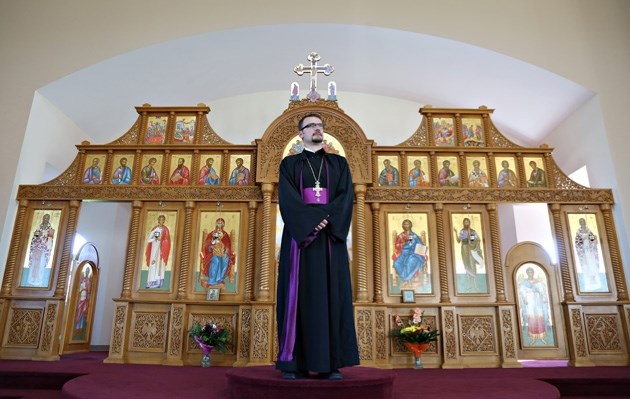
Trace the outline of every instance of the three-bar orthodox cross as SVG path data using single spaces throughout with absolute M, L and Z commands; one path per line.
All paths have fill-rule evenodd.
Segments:
M 313 192 L 314 191 L 317 203 L 318 202 L 320 202 L 321 192 L 322 190 L 323 192 L 323 188 L 321 188 L 319 180 L 315 182 L 315 187 L 312 188 Z
M 294 69 L 294 72 L 301 76 L 305 73 L 310 73 L 310 90 L 306 97 L 313 102 L 321 97 L 317 91 L 317 74 L 322 73 L 327 76 L 333 73 L 334 69 L 330 64 L 326 64 L 323 66 L 318 66 L 316 62 L 320 60 L 319 54 L 315 52 L 311 52 L 306 59 L 312 64 L 309 66 L 305 66 L 302 64 L 297 65 Z

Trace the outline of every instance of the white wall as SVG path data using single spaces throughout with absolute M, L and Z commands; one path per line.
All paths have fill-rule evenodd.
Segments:
M 507 254 L 512 247 L 518 243 L 518 240 L 516 231 L 517 227 L 515 222 L 514 209 L 514 204 L 499 204 L 497 208 L 497 213 L 499 221 L 500 234 L 501 238 L 501 258 L 502 264 L 505 264 Z
M 87 139 L 87 135 L 72 121 L 68 118 L 43 96 L 36 92 L 33 98 L 32 108 L 24 136 L 24 140 L 15 180 L 19 184 L 40 184 L 47 166 L 56 168 L 59 174 L 68 167 L 76 155 L 76 151 L 68 151 L 76 145 Z
M 518 204 L 514 205 L 514 218 L 516 229 L 517 242 L 522 242 L 529 241 L 538 243 L 544 248 L 553 264 L 558 265 L 558 258 L 556 245 L 553 239 L 548 206 L 545 202 L 540 204 Z

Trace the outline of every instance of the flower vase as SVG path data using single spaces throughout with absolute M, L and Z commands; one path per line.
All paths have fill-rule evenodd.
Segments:
M 423 365 L 421 357 L 422 353 L 430 346 L 430 343 L 424 343 L 420 344 L 416 343 L 404 342 L 404 345 L 413 353 L 414 357 L 414 369 L 422 369 Z
M 204 368 L 211 367 L 211 352 L 214 347 L 210 345 L 208 345 L 204 343 L 198 337 L 194 337 L 195 340 L 204 353 L 201 360 L 201 366 Z
M 208 352 L 208 354 L 206 354 L 204 353 L 201 360 L 201 366 L 204 368 L 211 367 L 211 359 Z

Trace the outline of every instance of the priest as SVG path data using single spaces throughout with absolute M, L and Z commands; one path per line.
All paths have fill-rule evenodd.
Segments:
M 349 165 L 344 157 L 324 152 L 324 129 L 322 119 L 318 114 L 308 114 L 299 120 L 298 133 L 303 142 L 304 151 L 298 154 L 285 157 L 280 164 L 278 193 L 279 205 L 284 224 L 280 255 L 277 291 L 277 311 L 278 333 L 280 347 L 276 368 L 280 370 L 284 379 L 306 378 L 314 371 L 320 379 L 342 380 L 341 368 L 359 364 L 359 359 L 352 304 L 352 292 L 348 253 L 346 242 L 351 222 L 354 195 Z

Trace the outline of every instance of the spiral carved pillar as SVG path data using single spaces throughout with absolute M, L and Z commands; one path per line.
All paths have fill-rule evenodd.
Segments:
M 136 153 L 133 161 L 134 165 L 132 171 L 132 180 L 133 182 L 137 182 L 140 178 L 141 173 L 140 173 L 143 166 L 142 163 L 142 151 L 140 150 L 136 150 Z
M 123 287 L 121 295 L 122 298 L 131 298 L 131 287 L 135 265 L 138 237 L 139 231 L 138 233 L 140 218 L 140 213 L 143 206 L 143 201 L 133 201 L 132 206 L 132 214 L 128 237 L 129 237 L 123 280 Z
M 365 208 L 365 202 L 366 186 L 362 184 L 356 184 L 354 189 L 356 201 L 356 240 L 353 240 L 353 246 L 356 250 L 357 280 L 357 291 L 356 302 L 368 302 L 367 258 L 366 235 Z
M 618 301 L 626 301 L 629 299 L 625 279 L 616 233 L 616 229 L 610 206 L 609 204 L 603 204 L 601 208 L 603 216 L 605 228 L 608 233 L 606 236 L 610 254 L 612 269 L 615 281 L 615 285 L 617 292 Z
M 527 187 L 527 176 L 524 168 L 519 167 L 517 171 L 518 172 L 519 186 L 520 187 Z M 517 153 L 517 165 L 522 165 L 523 163 L 523 157 L 521 153 Z
M 113 150 L 109 150 L 108 149 L 106 158 L 103 172 L 102 177 L 102 182 L 107 183 L 111 183 L 112 164 L 113 160 Z
M 496 303 L 506 302 L 503 270 L 501 258 L 501 244 L 499 227 L 496 204 L 487 204 L 487 208 L 489 215 L 492 249 L 492 258 L 495 281 L 496 295 Z
M 194 150 L 193 152 L 193 156 L 192 160 L 191 169 L 189 170 L 194 170 L 199 171 L 201 168 L 200 164 L 201 164 L 200 158 L 202 158 L 197 154 L 199 154 L 199 150 Z M 205 162 L 204 160 L 204 164 L 205 166 Z
M 564 233 L 562 228 L 560 210 L 560 204 L 553 204 L 549 207 L 551 208 L 553 225 L 556 237 L 556 242 L 561 273 L 562 282 L 564 293 L 564 298 L 566 302 L 573 302 L 575 299 L 573 292 L 566 250 Z
M 459 152 L 458 157 L 458 162 L 460 166 L 460 170 L 464 171 L 465 172 L 461 173 L 460 180 L 460 184 L 459 182 L 460 187 L 467 187 L 469 183 L 468 179 L 468 175 L 469 171 L 467 169 L 466 163 L 466 159 L 464 153 L 465 152 Z
M 271 199 L 274 188 L 273 183 L 264 183 L 261 187 L 263 198 L 262 232 L 261 261 L 257 301 L 267 301 L 271 300 L 271 295 L 269 287 L 270 273 L 270 266 L 271 250 L 273 239 L 271 225 L 272 227 L 271 212 Z
M 464 142 L 463 128 L 462 125 L 461 114 L 457 113 L 456 112 L 454 121 L 455 123 L 455 131 L 459 133 L 457 133 L 457 138 L 458 142 Z M 484 132 L 486 131 L 484 128 Z
M 18 244 L 23 240 L 22 238 L 24 230 L 24 224 L 26 217 L 27 209 L 29 201 L 27 200 L 21 200 L 17 212 L 16 220 L 13 231 L 12 238 L 6 265 L 2 286 L 2 295 L 6 295 L 10 294 L 17 265 L 17 259 L 19 246 Z
M 55 296 L 61 297 L 65 296 L 68 271 L 71 261 L 74 238 L 76 234 L 77 223 L 79 206 L 80 206 L 80 201 L 72 200 L 70 203 L 69 215 L 67 223 L 64 244 L 62 250 L 56 289 L 55 290 Z
M 382 274 L 381 251 L 381 241 L 380 239 L 381 235 L 379 219 L 380 203 L 372 203 L 371 206 L 372 210 L 373 230 L 373 265 L 374 297 L 373 301 L 376 303 L 383 303 L 383 285 Z
M 190 235 L 185 235 L 183 240 L 178 281 L 177 299 L 186 299 L 186 293 L 187 279 L 190 266 L 190 259 L 191 237 Z M 185 204 L 184 231 L 192 231 L 193 210 L 194 210 L 196 204 L 192 201 L 187 201 Z
M 445 237 L 441 236 L 437 241 L 438 245 L 439 273 L 440 287 L 440 303 L 450 303 L 450 300 L 448 286 L 448 269 L 446 261 L 446 250 Z M 437 202 L 434 206 L 436 218 L 436 226 L 439 235 L 443 235 L 446 230 L 444 228 L 444 213 L 443 204 Z
M 170 153 L 170 149 L 169 151 L 168 149 L 164 151 L 164 158 L 162 163 L 160 175 L 163 176 L 170 176 L 171 158 Z M 169 180 L 165 178 L 161 179 L 159 184 L 163 185 L 164 184 Z
M 492 153 L 488 153 L 489 158 L 488 167 L 488 171 L 490 182 L 490 186 L 493 187 L 498 186 L 498 182 L 497 175 L 498 173 L 496 169 L 497 169 L 495 165 L 495 155 Z
M 256 215 L 256 211 L 259 204 L 255 201 L 249 201 L 249 214 L 247 246 L 248 250 L 247 254 L 245 268 L 246 266 L 244 300 L 249 301 L 253 300 L 253 290 L 254 268 L 254 259 L 255 237 Z

